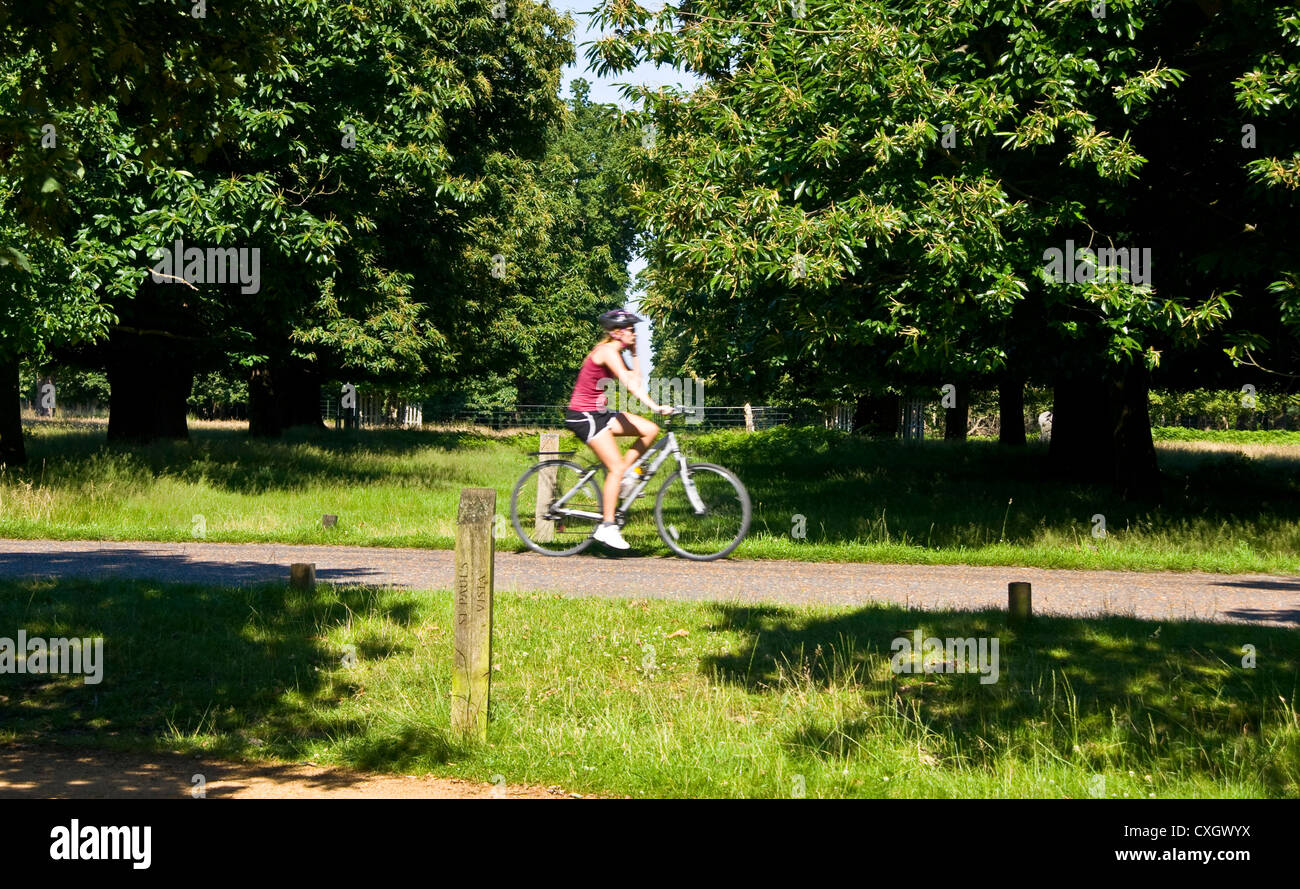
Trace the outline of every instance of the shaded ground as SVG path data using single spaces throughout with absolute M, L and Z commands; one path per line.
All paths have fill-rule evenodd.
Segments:
M 201 785 L 204 799 L 368 798 L 507 799 L 559 799 L 575 797 L 558 786 L 549 787 L 482 783 L 428 776 L 379 776 L 303 763 L 291 765 L 231 763 L 173 754 L 130 754 L 17 745 L 0 747 L 0 798 L 57 798 L 90 799 L 121 798 L 192 799 Z
M 497 552 L 495 564 L 496 591 L 554 591 L 567 595 L 759 603 L 853 605 L 884 601 L 921 609 L 1006 608 L 1008 582 L 1027 581 L 1033 585 L 1033 606 L 1036 613 L 1080 617 L 1114 614 L 1154 620 L 1192 619 L 1300 627 L 1300 576 L 1104 571 L 949 565 L 944 566 L 744 560 L 697 563 L 671 558 L 613 557 L 589 553 L 567 558 Z M 319 581 L 419 589 L 451 588 L 454 552 L 447 550 L 269 544 L 175 543 L 100 541 L 0 540 L 0 577 L 142 578 L 168 582 L 239 585 L 287 580 L 291 562 L 314 563 Z

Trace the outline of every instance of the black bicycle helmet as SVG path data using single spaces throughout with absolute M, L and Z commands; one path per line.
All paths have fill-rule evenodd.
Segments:
M 610 330 L 631 327 L 644 320 L 633 313 L 621 308 L 606 312 L 599 316 L 599 322 L 606 331 Z

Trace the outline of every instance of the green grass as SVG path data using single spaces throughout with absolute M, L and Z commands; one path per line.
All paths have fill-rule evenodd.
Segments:
M 1182 571 L 1294 573 L 1300 546 L 1300 446 L 1285 443 L 1293 433 L 1247 433 L 1283 444 L 1206 444 L 1170 442 L 1160 446 L 1165 499 L 1159 506 L 1125 503 L 1104 487 L 1065 483 L 1049 477 L 1045 446 L 1006 450 L 991 442 L 927 442 L 911 446 L 815 429 L 781 428 L 753 434 L 731 431 L 683 436 L 689 457 L 728 465 L 746 484 L 756 507 L 750 536 L 732 558 L 789 559 Z M 521 549 L 508 521 L 509 493 L 537 447 L 536 433 L 490 436 L 466 432 L 404 431 L 298 434 L 276 442 L 251 441 L 238 429 L 195 428 L 191 441 L 133 449 L 106 446 L 100 430 L 35 423 L 31 428 L 28 467 L 0 471 L 0 537 L 193 541 L 201 515 L 207 541 L 311 543 L 450 548 L 457 500 L 463 486 L 490 486 L 498 492 L 498 547 Z M 650 497 L 636 503 L 626 535 L 641 553 L 669 555 L 653 529 Z M 590 462 L 587 451 L 567 434 L 560 447 L 579 449 L 578 461 Z M 1093 537 L 1095 515 L 1104 515 L 1106 537 Z M 338 527 L 324 529 L 319 518 L 326 513 L 339 515 Z
M 837 609 L 568 598 L 542 595 L 496 595 L 492 714 L 486 747 L 461 746 L 449 736 L 451 594 L 323 585 L 312 595 L 272 585 L 234 590 L 150 582 L 0 581 L 0 636 L 104 636 L 104 679 L 92 686 L 75 677 L 0 675 L 0 743 L 19 741 L 124 750 L 193 752 L 220 758 L 319 762 L 392 773 L 428 772 L 486 782 L 499 773 L 510 783 L 558 784 L 583 793 L 667 797 L 825 797 L 1296 797 L 1300 794 L 1300 650 L 1293 630 L 1204 623 L 1040 618 L 1026 631 L 1009 631 L 1000 612 L 920 612 L 891 607 Z M 977 674 L 894 674 L 889 667 L 891 641 L 917 630 L 936 637 L 998 637 L 999 681 L 982 685 Z M 1242 649 L 1256 647 L 1257 667 L 1242 667 Z M 342 664 L 351 645 L 356 664 Z

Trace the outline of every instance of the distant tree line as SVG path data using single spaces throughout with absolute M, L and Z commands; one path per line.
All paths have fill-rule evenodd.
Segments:
M 531 0 L 493 4 L 472 0 L 360 0 L 346 4 L 293 0 L 272 4 L 242 0 L 192 7 L 137 0 L 106 0 L 91 7 L 67 0 L 39 4 L 0 0 L 0 398 L 0 462 L 24 460 L 17 392 L 21 365 L 103 371 L 110 388 L 109 440 L 184 438 L 192 398 L 233 379 L 246 389 L 251 434 L 272 437 L 291 425 L 320 424 L 321 383 L 338 378 L 429 394 L 557 399 L 593 335 L 593 316 L 622 301 L 638 227 L 626 200 L 624 166 L 635 136 L 617 129 L 617 109 L 590 102 L 586 83 L 575 80 L 567 102 L 561 95 L 561 70 L 574 56 L 572 19 Z

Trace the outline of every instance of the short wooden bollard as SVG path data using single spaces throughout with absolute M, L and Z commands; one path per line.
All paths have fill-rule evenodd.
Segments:
M 324 514 L 322 517 L 322 527 L 327 528 L 335 527 L 337 524 L 338 516 L 335 514 Z
M 1030 582 L 1010 582 L 1008 586 L 1008 602 L 1009 624 L 1014 626 L 1027 624 L 1032 616 L 1032 607 L 1031 586 Z
M 538 542 L 548 542 L 554 540 L 554 523 L 544 518 L 545 509 L 553 495 L 558 472 L 552 467 L 541 470 L 537 475 L 538 491 L 535 509 L 534 532 L 534 540 Z M 542 433 L 540 437 L 539 462 L 556 459 L 559 446 L 559 433 Z
M 315 585 L 315 565 L 311 563 L 292 563 L 290 570 L 290 587 L 308 592 L 314 591 Z
M 452 682 L 451 723 L 453 734 L 462 740 L 486 742 L 491 675 L 491 649 L 494 549 L 493 533 L 496 493 L 493 489 L 467 488 L 461 490 L 455 538 L 454 656 Z

